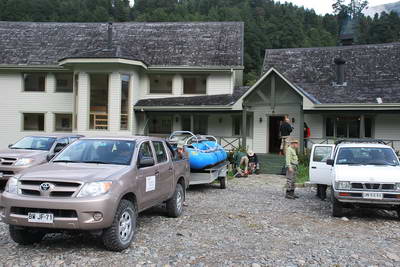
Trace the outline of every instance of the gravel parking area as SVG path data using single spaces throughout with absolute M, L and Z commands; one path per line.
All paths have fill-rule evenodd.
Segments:
M 165 218 L 163 208 L 156 208 L 140 214 L 135 242 L 129 249 L 121 253 L 105 252 L 100 242 L 88 235 L 48 235 L 42 243 L 26 247 L 18 245 L 9 239 L 7 226 L 0 222 L 0 265 L 9 266 L 52 266 L 56 265 L 81 266 L 114 266 L 135 265 L 160 266 L 194 264 L 201 266 L 249 265 L 254 267 L 267 265 L 272 266 L 400 266 L 400 221 L 391 212 L 365 210 L 354 212 L 346 218 L 331 218 L 329 201 L 322 202 L 315 198 L 315 192 L 308 188 L 298 189 L 299 200 L 287 200 L 283 198 L 283 188 L 284 180 L 281 176 L 260 175 L 229 181 L 227 190 L 221 190 L 218 185 L 199 186 L 189 189 L 184 216 L 178 219 Z

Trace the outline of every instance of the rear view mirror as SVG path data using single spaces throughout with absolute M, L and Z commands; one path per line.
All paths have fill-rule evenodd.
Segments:
M 327 165 L 333 166 L 334 164 L 334 160 L 332 159 L 328 159 L 326 162 Z
M 63 144 L 57 144 L 54 149 L 54 153 L 58 153 L 67 145 Z
M 140 160 L 138 165 L 138 169 L 139 168 L 149 167 L 154 165 L 154 159 L 150 158 L 143 158 L 141 159 Z
M 14 145 L 12 144 L 10 144 L 9 143 L 8 148 L 10 148 Z
M 47 162 L 48 162 L 56 155 L 54 154 L 48 154 L 46 158 Z

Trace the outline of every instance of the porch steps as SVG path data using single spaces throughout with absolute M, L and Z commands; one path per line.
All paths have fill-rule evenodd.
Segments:
M 277 154 L 257 154 L 260 164 L 261 173 L 268 174 L 280 174 L 282 168 L 285 163 L 285 157 Z

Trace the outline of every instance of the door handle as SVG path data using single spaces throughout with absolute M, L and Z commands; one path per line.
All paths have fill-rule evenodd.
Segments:
M 171 167 L 169 167 L 168 170 L 171 171 L 174 169 Z
M 155 176 L 158 176 L 160 174 L 159 171 L 156 171 L 155 174 Z
M 310 167 L 313 169 L 317 169 L 318 168 L 314 166 Z

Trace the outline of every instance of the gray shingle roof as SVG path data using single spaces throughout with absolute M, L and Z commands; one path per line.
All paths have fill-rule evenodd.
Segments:
M 243 22 L 211 22 L 169 23 L 113 23 L 113 51 L 107 51 L 108 23 L 45 23 L 23 22 L 0 22 L 0 64 L 55 65 L 61 59 L 71 57 L 120 57 L 129 59 L 140 60 L 150 65 L 173 66 L 243 66 Z
M 143 99 L 138 101 L 135 105 L 135 107 L 150 107 L 161 106 L 165 107 L 184 106 L 231 106 L 236 103 L 239 98 L 245 94 L 250 87 L 244 86 L 242 87 L 238 87 L 234 89 L 234 93 L 232 94 L 208 95 L 204 96 L 182 97 L 159 98 L 155 99 Z
M 390 44 L 346 46 L 319 48 L 306 48 L 288 49 L 266 50 L 263 68 L 264 73 L 273 67 L 287 78 L 290 82 L 315 98 L 314 102 L 319 102 L 323 104 L 343 104 L 354 103 L 365 104 L 372 103 L 377 104 L 376 98 L 381 97 L 384 103 L 400 103 L 400 43 L 388 43 Z M 345 82 L 347 82 L 347 86 L 335 86 L 336 78 L 336 66 L 333 59 L 341 57 L 345 60 Z

